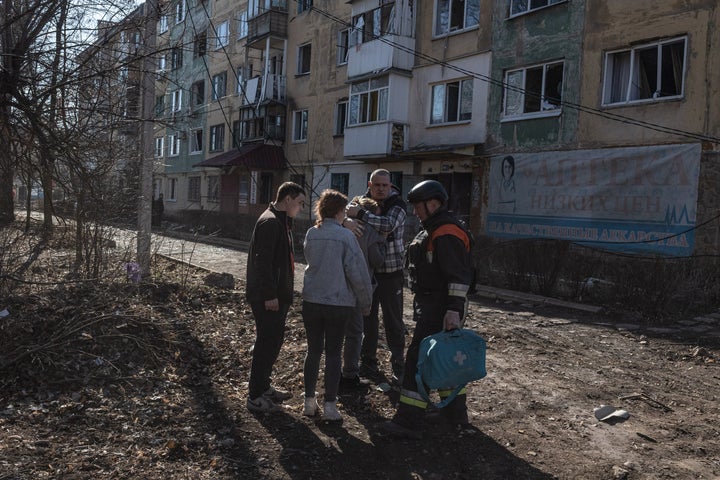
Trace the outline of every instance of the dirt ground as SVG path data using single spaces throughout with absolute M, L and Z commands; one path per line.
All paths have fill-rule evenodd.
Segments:
M 205 286 L 204 272 L 166 263 L 148 284 L 80 282 L 21 287 L 0 303 L 0 318 L 0 479 L 233 479 L 701 479 L 720 479 L 720 340 L 715 336 L 651 334 L 641 326 L 620 325 L 627 321 L 543 306 L 474 298 L 467 324 L 488 339 L 487 377 L 468 386 L 471 428 L 427 426 L 422 441 L 397 440 L 382 435 L 377 425 L 393 415 L 397 391 L 382 392 L 382 378 L 364 389 L 340 397 L 341 425 L 326 424 L 301 416 L 305 343 L 299 302 L 289 314 L 285 343 L 274 374 L 274 382 L 295 395 L 277 415 L 254 415 L 245 409 L 254 325 L 239 278 L 233 291 Z M 612 422 L 598 422 L 592 411 L 603 404 L 627 410 L 629 418 Z M 58 267 L 46 259 L 34 274 L 45 279 Z M 383 367 L 389 375 L 388 351 L 382 349 Z M 412 331 L 409 302 L 405 310 L 407 327 Z

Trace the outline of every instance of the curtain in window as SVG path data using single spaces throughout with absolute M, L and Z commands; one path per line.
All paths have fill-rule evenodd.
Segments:
M 479 24 L 479 20 L 480 12 L 479 0 L 468 0 L 466 6 L 465 18 L 464 25 L 465 28 Z
M 623 102 L 627 101 L 629 82 L 630 84 L 630 75 L 631 57 L 630 52 L 623 52 L 612 55 L 611 60 L 611 68 L 610 91 L 606 103 L 612 103 Z
M 447 33 L 449 29 L 449 20 L 450 0 L 438 0 L 437 3 L 436 21 L 435 32 L 436 35 Z
M 523 114 L 522 105 L 522 101 L 523 95 L 522 91 L 523 75 L 523 71 L 518 71 L 514 72 L 511 72 L 507 75 L 505 99 L 505 115 L 508 116 Z
M 527 11 L 528 7 L 527 0 L 511 0 L 511 15 L 514 15 Z
M 672 63 L 672 78 L 674 81 L 674 85 L 670 86 L 663 83 L 663 95 L 680 95 L 682 92 L 682 85 L 684 69 L 684 41 L 666 46 L 663 52 L 663 58 L 669 56 Z M 669 49 L 669 55 L 664 51 Z
M 444 121 L 444 111 L 445 89 L 445 83 L 440 85 L 436 85 L 432 87 L 432 96 L 431 123 L 432 124 L 440 123 Z
M 460 116 L 459 120 L 470 120 L 472 117 L 472 103 L 473 81 L 472 79 L 468 80 L 461 81 L 461 93 Z

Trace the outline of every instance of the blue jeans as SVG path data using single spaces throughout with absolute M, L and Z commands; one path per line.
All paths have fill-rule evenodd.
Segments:
M 249 397 L 253 400 L 259 397 L 271 387 L 270 378 L 274 364 L 278 356 L 284 340 L 285 323 L 290 304 L 280 303 L 278 311 L 269 311 L 265 309 L 264 302 L 251 302 L 251 307 L 255 321 L 256 333 L 249 383 Z
M 341 373 L 341 361 L 345 327 L 346 323 L 353 314 L 354 307 L 348 307 L 318 304 L 310 302 L 303 302 L 302 314 L 307 338 L 307 352 L 304 363 L 305 397 L 311 397 L 315 396 L 321 357 L 325 352 L 325 363 L 324 378 L 325 384 L 324 401 L 336 401 Z

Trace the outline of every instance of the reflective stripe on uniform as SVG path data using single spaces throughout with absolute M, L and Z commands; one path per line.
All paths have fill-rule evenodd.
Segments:
M 455 389 L 441 389 L 443 390 L 438 390 L 438 393 L 441 399 L 450 396 L 454 390 Z M 461 395 L 466 394 L 466 387 L 463 387 L 457 395 Z
M 469 290 L 469 285 L 456 283 L 449 283 L 448 286 L 448 295 L 451 296 L 462 297 L 466 297 Z
M 399 402 L 408 405 L 418 407 L 423 409 L 427 408 L 427 402 L 418 392 L 402 389 L 400 395 Z

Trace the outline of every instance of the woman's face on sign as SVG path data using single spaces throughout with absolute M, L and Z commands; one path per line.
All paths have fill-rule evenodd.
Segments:
M 509 179 L 512 176 L 513 172 L 513 167 L 509 161 L 504 159 L 502 167 L 502 174 L 505 179 Z

